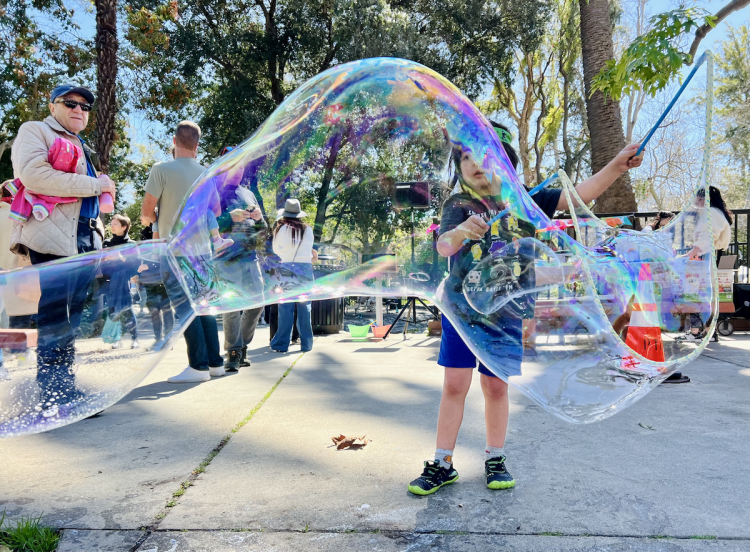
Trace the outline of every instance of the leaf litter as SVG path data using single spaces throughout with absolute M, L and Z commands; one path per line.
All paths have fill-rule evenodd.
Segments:
M 332 437 L 333 445 L 338 450 L 359 450 L 363 448 L 373 440 L 367 438 L 366 434 L 360 437 L 356 436 L 347 436 L 341 434 Z

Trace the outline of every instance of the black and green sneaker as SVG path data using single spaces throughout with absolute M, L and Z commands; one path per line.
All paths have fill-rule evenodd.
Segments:
M 459 473 L 454 469 L 452 464 L 447 469 L 440 466 L 439 462 L 424 461 L 424 470 L 419 478 L 416 479 L 409 484 L 408 489 L 411 493 L 422 496 L 432 494 L 445 485 L 453 483 L 459 479 Z
M 494 490 L 511 488 L 515 486 L 515 481 L 511 475 L 507 470 L 504 463 L 507 457 L 501 455 L 498 457 L 488 459 L 485 463 L 485 470 L 487 487 Z

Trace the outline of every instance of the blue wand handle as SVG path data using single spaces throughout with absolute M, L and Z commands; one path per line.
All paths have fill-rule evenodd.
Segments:
M 640 155 L 648 142 L 664 120 L 682 94 L 693 77 L 699 68 L 706 60 L 710 52 L 706 50 L 698 59 L 694 67 L 685 80 L 680 88 L 656 123 L 650 130 L 642 142 L 634 157 Z
M 532 189 L 528 192 L 531 197 L 548 186 L 554 179 L 558 177 L 558 173 L 554 173 L 554 174 Z M 499 220 L 510 212 L 510 206 L 500 212 L 487 223 L 490 226 Z M 463 244 L 468 244 L 471 240 L 467 238 L 463 242 Z

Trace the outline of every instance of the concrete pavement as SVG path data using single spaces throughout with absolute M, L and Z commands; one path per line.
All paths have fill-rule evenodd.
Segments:
M 750 546 L 750 400 L 750 337 L 737 334 L 709 347 L 703 356 L 686 370 L 691 384 L 659 387 L 636 405 L 602 423 L 576 427 L 551 417 L 519 393 L 512 392 L 508 466 L 518 482 L 515 490 L 490 492 L 483 483 L 483 402 L 477 380 L 472 387 L 454 461 L 462 479 L 431 497 L 412 497 L 405 488 L 431 456 L 443 371 L 435 364 L 438 340 L 412 334 L 405 342 L 398 335 L 384 343 L 349 343 L 343 335 L 318 337 L 312 353 L 279 355 L 269 351 L 267 330 L 259 331 L 251 356 L 253 367 L 201 385 L 175 386 L 163 381 L 185 365 L 182 344 L 138 388 L 102 416 L 39 435 L 0 441 L 4 465 L 0 504 L 10 518 L 42 514 L 47 523 L 65 529 L 59 550 L 165 551 L 200 550 L 487 550 L 748 550 Z M 338 433 L 366 435 L 374 441 L 361 451 L 335 451 L 329 438 Z

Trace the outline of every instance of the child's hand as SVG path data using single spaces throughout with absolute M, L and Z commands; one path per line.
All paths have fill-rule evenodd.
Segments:
M 140 273 L 149 269 L 148 265 L 144 263 L 144 264 L 139 265 L 138 270 L 137 268 L 138 273 Z
M 611 164 L 621 173 L 623 173 L 633 168 L 639 167 L 642 163 L 645 151 L 645 149 L 639 156 L 634 157 L 641 143 L 635 143 L 627 146 L 612 160 Z
M 473 215 L 457 227 L 457 229 L 462 235 L 462 239 L 477 240 L 482 238 L 491 227 L 478 215 Z

